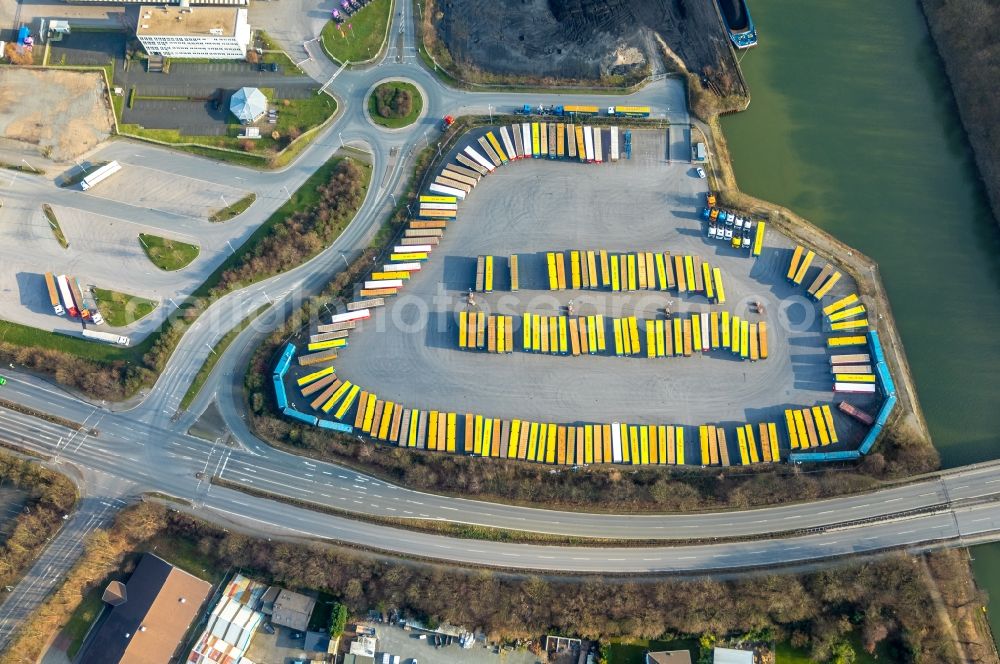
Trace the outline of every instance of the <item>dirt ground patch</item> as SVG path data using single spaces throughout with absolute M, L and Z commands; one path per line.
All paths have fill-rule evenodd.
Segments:
M 525 0 L 520 3 L 498 3 L 491 0 L 435 0 L 427 4 L 436 34 L 430 38 L 444 44 L 462 75 L 469 74 L 468 80 L 477 80 L 477 72 L 519 77 L 597 80 L 611 76 L 627 75 L 650 63 L 654 72 L 662 71 L 662 58 L 653 35 L 657 34 L 683 61 L 690 71 L 713 78 L 724 92 L 735 91 L 738 79 L 726 35 L 713 2 L 702 0 Z
M 111 111 L 106 99 L 103 80 L 99 73 L 49 70 L 30 70 L 5 67 L 0 70 L 0 137 L 6 141 L 33 146 L 39 155 L 58 161 L 68 161 L 91 149 L 111 135 L 113 123 Z

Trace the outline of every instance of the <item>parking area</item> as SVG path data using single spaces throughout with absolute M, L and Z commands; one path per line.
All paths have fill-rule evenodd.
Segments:
M 399 626 L 380 623 L 377 627 L 378 643 L 377 653 L 387 653 L 400 656 L 400 662 L 407 664 L 483 664 L 540 664 L 539 658 L 529 652 L 522 650 L 506 650 L 497 653 L 495 648 L 486 646 L 479 640 L 471 649 L 465 649 L 454 643 L 450 646 L 435 647 L 430 639 L 421 639 L 418 632 L 405 630 Z
M 336 360 L 338 375 L 406 407 L 569 424 L 596 422 L 732 426 L 761 421 L 781 422 L 784 408 L 830 402 L 832 384 L 821 321 L 802 287 L 791 286 L 785 278 L 792 242 L 776 232 L 769 231 L 760 258 L 706 237 L 698 212 L 705 201 L 706 181 L 699 179 L 690 163 L 665 163 L 666 137 L 662 130 L 633 132 L 633 159 L 615 164 L 586 165 L 564 161 L 524 160 L 498 169 L 480 182 L 430 258 L 385 309 L 377 309 Z M 519 349 L 521 313 L 557 315 L 573 300 L 576 315 L 632 316 L 662 319 L 665 306 L 683 314 L 725 310 L 752 321 L 763 320 L 768 324 L 770 354 L 767 360 L 752 363 L 719 351 L 684 357 L 653 359 L 604 355 L 576 357 L 519 352 L 499 354 L 458 350 L 458 312 L 466 308 L 466 295 L 473 284 L 478 254 L 500 256 L 496 292 L 476 295 L 476 310 L 513 315 L 515 349 Z M 574 250 L 647 251 L 700 256 L 723 272 L 728 301 L 723 305 L 712 304 L 703 296 L 666 291 L 548 290 L 544 252 Z M 519 255 L 521 291 L 512 294 L 507 289 L 506 256 Z M 836 421 L 842 442 L 855 443 L 862 432 L 841 415 Z M 845 275 L 831 295 L 854 291 L 854 282 Z M 765 304 L 763 316 L 750 311 L 754 300 Z M 689 441 L 691 458 L 696 458 L 697 440 Z
M 285 65 L 255 64 L 244 61 L 226 61 L 199 63 L 173 62 L 167 72 L 148 71 L 143 60 L 126 60 L 126 50 L 137 48 L 137 43 L 124 32 L 74 32 L 51 45 L 50 64 L 102 66 L 114 61 L 114 86 L 121 88 L 126 96 L 134 87 L 136 95 L 132 105 L 123 104 L 121 123 L 138 125 L 147 129 L 173 129 L 192 136 L 224 136 L 236 119 L 228 112 L 230 96 L 242 87 L 249 86 L 265 89 L 271 99 L 304 99 L 313 94 L 315 82 L 303 75 L 286 75 Z M 127 8 L 125 15 L 129 15 L 138 8 Z
M 87 195 L 178 215 L 206 219 L 214 212 L 238 200 L 250 192 L 235 187 L 205 180 L 181 176 L 138 165 L 133 164 L 115 175 L 113 180 L 102 183 L 89 190 Z

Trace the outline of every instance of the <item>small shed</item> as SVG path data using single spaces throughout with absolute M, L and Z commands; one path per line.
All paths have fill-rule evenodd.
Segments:
M 267 111 L 267 100 L 263 93 L 258 89 L 253 87 L 243 87 L 232 95 L 230 102 L 230 110 L 239 120 L 243 124 L 252 124 L 262 117 Z
M 695 148 L 695 159 L 698 161 L 705 161 L 707 157 L 707 153 L 705 144 L 701 142 L 697 142 Z

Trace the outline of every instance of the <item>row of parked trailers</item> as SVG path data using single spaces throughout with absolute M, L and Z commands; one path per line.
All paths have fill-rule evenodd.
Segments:
M 294 411 L 284 402 L 285 413 L 297 419 L 348 432 L 362 432 L 378 440 L 399 446 L 478 456 L 528 460 L 542 463 L 568 465 L 602 463 L 685 465 L 685 427 L 668 425 L 590 424 L 573 426 L 486 417 L 478 414 L 412 409 L 392 401 L 378 399 L 376 394 L 365 391 L 348 381 L 338 379 L 332 366 L 299 378 L 297 382 L 303 396 L 309 398 L 312 409 L 348 422 L 334 422 Z M 756 428 L 748 423 L 735 428 L 739 463 L 745 465 L 780 461 L 779 443 L 775 423 L 759 423 Z M 722 427 L 704 425 L 698 427 L 701 465 L 731 465 L 726 433 Z M 283 383 L 277 370 L 275 376 L 276 390 L 283 394 Z M 355 408 L 353 418 L 348 413 Z
M 836 431 L 832 410 L 829 405 L 825 405 L 798 409 L 786 409 L 784 413 L 789 440 L 791 449 L 805 449 L 839 443 L 839 438 Z
M 788 459 L 795 463 L 809 462 L 848 461 L 857 459 L 869 453 L 881 434 L 897 404 L 898 398 L 894 382 L 887 365 L 878 332 L 871 329 L 865 337 L 868 348 L 868 357 L 874 368 L 875 381 L 874 385 L 884 397 L 877 414 L 874 418 L 850 404 L 842 403 L 839 409 L 864 423 L 870 423 L 871 427 L 866 434 L 857 449 L 823 453 L 809 452 L 793 452 Z M 798 439 L 801 444 L 802 439 L 800 435 Z M 855 357 L 849 361 L 856 361 Z
M 296 347 L 289 342 L 285 347 L 275 367 L 272 378 L 276 402 L 283 414 L 291 419 L 322 428 L 349 433 L 353 432 L 353 427 L 340 422 L 324 419 L 311 414 L 303 413 L 290 405 L 285 387 L 284 380 L 286 374 L 296 353 Z M 313 381 L 322 380 L 333 373 L 332 367 L 327 367 L 319 378 L 312 378 Z
M 747 424 L 736 427 L 735 431 L 740 465 L 752 465 L 762 463 L 774 463 L 780 461 L 779 443 L 775 423 L 762 422 L 757 425 L 757 435 L 753 425 Z M 701 425 L 699 429 L 699 438 L 701 465 L 706 466 L 720 465 L 726 467 L 731 466 L 725 428 L 709 425 Z
M 654 252 L 610 253 L 604 250 L 594 251 L 573 251 L 566 252 L 547 252 L 546 257 L 549 290 L 608 288 L 613 291 L 655 290 L 700 293 L 719 304 L 725 303 L 725 291 L 720 268 L 712 266 L 698 256 Z M 566 267 L 567 254 L 569 258 L 569 271 Z
M 742 359 L 756 361 L 768 358 L 768 335 L 766 322 L 752 323 L 726 311 L 692 314 L 688 317 L 675 316 L 666 320 L 639 320 L 635 317 L 607 318 L 602 315 L 577 316 L 554 316 L 526 313 L 519 318 L 464 310 L 459 312 L 458 327 L 458 346 L 463 349 L 477 349 L 500 353 L 514 352 L 514 338 L 520 339 L 521 351 L 548 354 L 574 355 L 612 353 L 618 356 L 636 356 L 644 354 L 641 338 L 645 339 L 645 358 L 684 356 L 721 349 L 728 350 Z M 521 328 L 516 330 L 515 319 Z

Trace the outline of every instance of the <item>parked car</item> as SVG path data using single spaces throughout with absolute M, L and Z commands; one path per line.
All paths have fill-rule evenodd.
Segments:
M 742 239 L 742 248 L 749 248 L 751 245 L 751 230 L 748 223 L 743 232 Z
M 704 179 L 707 177 L 706 173 L 703 168 L 699 167 L 697 167 L 696 171 L 698 175 L 699 178 Z
M 270 64 L 270 71 L 273 72 L 277 72 L 278 70 L 278 64 L 273 62 L 271 63 Z

